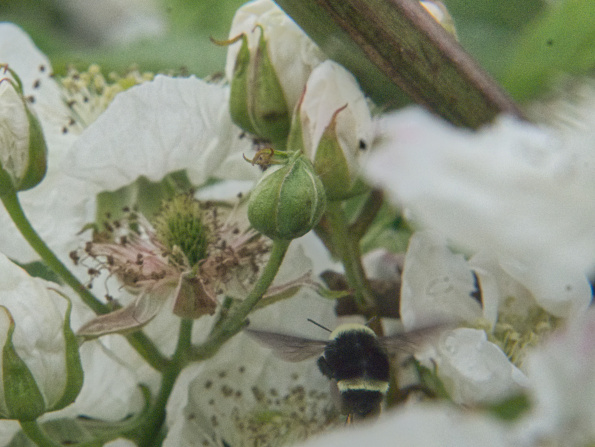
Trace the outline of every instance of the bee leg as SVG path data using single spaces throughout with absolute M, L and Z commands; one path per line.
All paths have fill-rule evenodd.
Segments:
M 353 417 L 353 413 L 351 413 L 347 415 L 347 417 L 345 425 L 352 425 L 354 422 Z
M 334 375 L 332 369 L 324 357 L 325 356 L 321 356 L 317 361 L 317 364 L 322 374 L 332 380 Z

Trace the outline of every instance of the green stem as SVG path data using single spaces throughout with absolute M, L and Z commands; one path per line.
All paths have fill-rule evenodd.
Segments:
M 1 199 L 7 211 L 15 224 L 25 239 L 51 270 L 55 273 L 69 286 L 78 294 L 85 304 L 98 314 L 104 314 L 109 312 L 109 308 L 88 291 L 88 289 L 82 284 L 77 279 L 54 254 L 40 237 L 31 225 L 25 215 L 15 192 L 11 192 L 1 196 Z
M 191 360 L 198 361 L 212 357 L 226 341 L 247 325 L 246 318 L 258 303 L 273 281 L 280 267 L 291 241 L 283 240 L 274 240 L 269 259 L 260 276 L 249 295 L 238 305 L 232 308 L 229 315 L 224 322 L 216 328 L 204 343 L 192 349 Z
M 363 206 L 361 210 L 359 210 L 357 219 L 349 228 L 352 238 L 360 240 L 363 237 L 376 217 L 383 204 L 383 194 L 381 190 L 373 189 Z
M 351 289 L 353 289 L 356 301 L 361 311 L 365 312 L 375 307 L 375 300 L 374 295 L 366 276 L 361 261 L 361 256 L 359 244 L 359 239 L 354 237 L 350 232 L 346 217 L 341 202 L 337 201 L 328 202 L 325 214 L 329 226 L 332 242 L 334 252 L 337 253 L 344 266 L 346 279 Z
M 193 320 L 183 319 L 180 324 L 178 340 L 175 352 L 167 367 L 163 373 L 160 390 L 150 412 L 141 426 L 137 430 L 141 434 L 137 444 L 141 447 L 145 447 L 161 445 L 161 439 L 159 435 L 165 419 L 166 410 L 166 405 L 174 386 L 175 382 L 181 371 L 187 362 L 187 356 L 191 343 L 191 337 Z
M 47 436 L 36 421 L 19 421 L 23 431 L 30 440 L 34 442 L 37 446 L 42 447 L 60 447 L 62 444 L 56 443 Z
M 155 345 L 143 332 L 138 331 L 133 333 L 127 334 L 125 336 L 128 342 L 147 363 L 153 368 L 162 373 L 169 363 L 168 359 L 162 355 L 158 348 Z
M 97 314 L 107 314 L 111 309 L 98 299 L 73 275 L 39 236 L 26 217 L 22 208 L 16 192 L 10 192 L 0 196 L 3 203 L 11 218 L 25 239 L 41 258 L 47 266 L 78 294 L 82 301 Z M 166 361 L 152 342 L 143 334 L 139 332 L 127 336 L 128 341 L 151 366 L 159 370 L 165 366 Z

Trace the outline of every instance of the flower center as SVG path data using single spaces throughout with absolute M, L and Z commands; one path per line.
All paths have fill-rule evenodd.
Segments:
M 170 252 L 172 257 L 180 264 L 184 264 L 183 259 L 176 259 L 183 255 L 187 261 L 189 266 L 193 267 L 208 256 L 208 251 L 210 232 L 209 226 L 205 222 L 200 202 L 187 195 L 180 195 L 168 202 L 164 203 L 160 212 L 156 217 L 154 222 L 157 238 Z
M 493 340 L 505 353 L 514 364 L 519 367 L 521 366 L 528 349 L 535 346 L 558 326 L 559 319 L 548 313 L 540 307 L 535 306 L 531 308 L 524 314 L 511 311 L 507 312 L 505 307 L 500 313 L 492 334 Z

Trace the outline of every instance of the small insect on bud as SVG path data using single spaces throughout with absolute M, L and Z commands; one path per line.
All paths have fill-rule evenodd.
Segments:
M 0 79 L 0 194 L 29 189 L 37 185 L 44 178 L 47 167 L 47 149 L 40 124 L 30 108 L 23 94 L 22 86 L 17 75 L 5 65 L 0 67 L 0 76 L 5 76 Z
M 325 209 L 326 203 L 326 197 L 323 184 L 315 173 L 310 161 L 297 153 L 288 163 L 276 169 L 270 167 L 252 191 L 248 206 L 248 217 L 252 226 L 261 233 L 273 239 L 289 240 L 302 236 L 312 229 L 319 221 Z

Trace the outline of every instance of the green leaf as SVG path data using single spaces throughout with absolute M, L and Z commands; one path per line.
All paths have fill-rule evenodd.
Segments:
M 30 421 L 34 420 L 45 412 L 46 408 L 44 398 L 37 384 L 33 375 L 26 364 L 17 353 L 12 340 L 15 328 L 15 324 L 11 314 L 6 307 L 0 306 L 7 316 L 9 321 L 9 326 L 7 335 L 7 339 L 3 348 L 2 357 L 2 375 L 5 401 L 9 412 L 8 418 L 17 420 Z
M 524 101 L 534 98 L 548 89 L 565 73 L 573 75 L 585 75 L 595 67 L 595 2 L 582 0 L 568 0 L 556 2 L 525 30 L 518 43 L 513 49 L 502 80 L 503 84 L 517 100 Z
M 80 28 L 69 21 L 72 16 L 65 8 L 62 3 L 51 0 L 2 0 L 0 10 L 0 20 L 13 22 L 23 27 L 31 36 L 36 44 L 51 60 L 54 72 L 58 74 L 65 74 L 68 66 L 74 65 L 78 69 L 84 71 L 92 63 L 98 63 L 105 72 L 115 71 L 122 74 L 133 65 L 138 66 L 140 71 L 164 72 L 172 69 L 201 76 L 206 76 L 221 71 L 224 65 L 226 54 L 225 50 L 218 48 L 209 41 L 210 36 L 218 37 L 227 36 L 233 15 L 244 0 L 163 0 L 157 3 L 165 18 L 167 31 L 164 35 L 119 45 L 102 46 L 88 39 L 90 33 L 81 33 Z
M 449 11 L 454 18 L 459 40 L 462 46 L 479 61 L 483 68 L 499 79 L 503 68 L 508 62 L 509 54 L 502 49 L 509 48 L 515 44 L 519 34 L 542 10 L 544 6 L 544 0 L 475 0 L 471 3 L 467 0 L 447 0 L 447 4 Z

